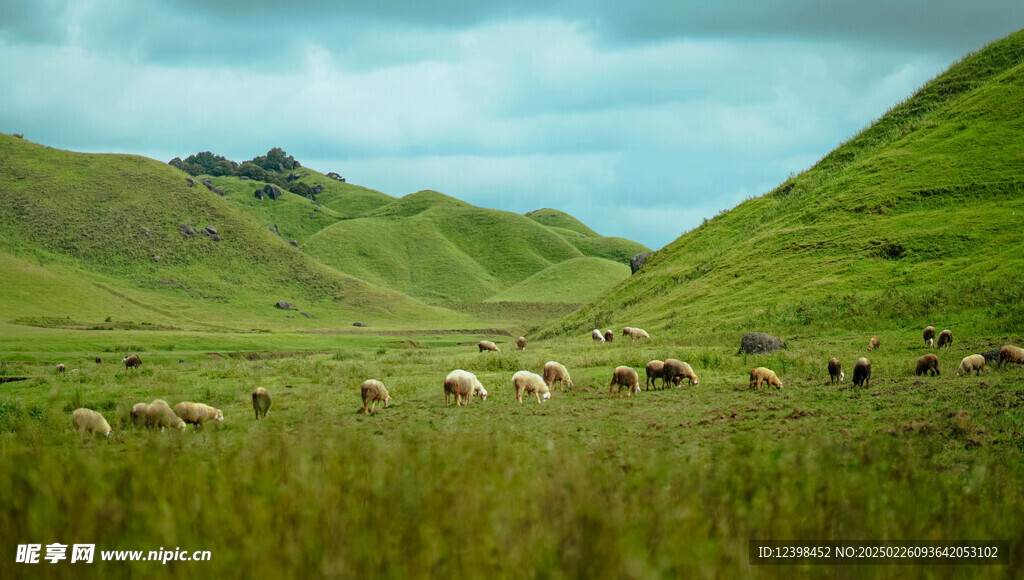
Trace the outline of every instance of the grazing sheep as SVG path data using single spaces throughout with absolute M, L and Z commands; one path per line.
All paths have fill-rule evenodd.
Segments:
M 516 343 L 520 350 L 525 351 L 526 345 L 526 341 L 525 337 L 522 336 L 517 339 Z
M 148 414 L 147 427 L 152 428 L 158 428 L 162 431 L 165 428 L 175 428 L 179 430 L 184 431 L 186 427 L 185 422 L 179 417 L 174 412 L 164 400 L 160 399 L 156 399 L 148 406 L 147 413 Z
M 101 357 L 95 357 L 95 363 L 97 364 L 101 364 L 102 362 L 102 361 Z
M 592 338 L 595 342 L 600 343 L 605 342 L 605 338 L 599 329 L 592 329 Z
M 488 351 L 500 352 L 500 350 L 496 344 L 490 341 L 479 341 L 478 344 L 479 352 Z
M 125 366 L 126 370 L 130 368 L 137 368 L 141 366 L 141 360 L 136 354 L 132 354 L 127 356 L 121 361 Z
M 934 341 L 936 330 L 933 326 L 927 326 L 923 332 L 923 338 L 926 344 L 930 347 L 934 345 Z
M 1001 360 L 1001 349 L 994 349 L 981 353 L 984 358 L 985 358 L 987 366 L 995 365 L 998 367 Z
M 691 386 L 697 386 L 700 382 L 698 378 L 689 364 L 675 359 L 666 359 L 664 363 L 663 376 L 663 385 L 667 382 L 677 386 L 681 386 L 683 379 L 689 379 Z
M 926 354 L 918 359 L 916 366 L 915 373 L 916 376 L 926 375 L 930 372 L 932 377 L 940 375 L 937 356 L 933 354 Z
M 100 433 L 105 436 L 109 437 L 111 433 L 111 427 L 100 413 L 86 408 L 78 408 L 73 413 L 73 427 L 79 434 L 90 433 Z
M 259 387 L 252 392 L 252 402 L 256 417 L 256 419 L 265 418 L 272 404 L 272 398 L 267 388 Z
M 545 383 L 549 388 L 554 389 L 554 382 L 562 382 L 562 386 L 572 388 L 574 385 L 569 373 L 564 365 L 555 361 L 549 361 L 544 365 L 543 372 L 543 379 Z
M 1010 364 L 1008 363 L 1024 364 L 1024 349 L 1011 345 L 1004 345 L 1000 350 L 1000 358 L 997 368 L 1001 368 L 1003 363 Z
M 750 377 L 749 388 L 760 389 L 762 383 L 775 386 L 779 389 L 783 389 L 783 384 L 778 378 L 775 372 L 765 367 L 758 367 L 750 371 Z
M 614 386 L 619 385 L 618 395 L 621 397 L 623 387 L 627 387 L 627 397 L 631 396 L 634 392 L 640 393 L 638 375 L 633 368 L 626 366 L 619 366 L 614 370 L 612 380 L 608 383 L 610 395 Z
M 201 403 L 187 402 L 181 402 L 173 407 L 173 412 L 186 423 L 193 424 L 198 428 L 209 421 L 223 422 L 224 418 L 221 410 L 212 407 Z
M 550 398 L 551 394 L 548 386 L 543 378 L 536 374 L 522 369 L 514 374 L 512 380 L 518 402 L 522 404 L 524 393 L 532 393 L 536 396 L 538 403 L 542 403 Z
M 445 400 L 446 407 L 449 406 L 451 394 L 455 394 L 457 406 L 469 405 L 474 394 L 481 394 L 482 397 L 486 398 L 486 391 L 475 375 L 464 370 L 458 369 L 448 374 L 444 382 Z
M 361 393 L 363 404 L 363 413 L 366 414 L 371 412 L 375 412 L 375 408 L 378 401 L 382 401 L 386 409 L 392 400 L 387 390 L 381 381 L 372 379 L 363 382 L 361 386 Z
M 871 364 L 868 358 L 860 357 L 855 364 L 853 375 L 853 385 L 868 387 L 869 385 L 871 374 Z
M 632 341 L 635 341 L 642 338 L 650 338 L 649 334 L 645 330 L 637 328 L 629 328 L 629 335 Z
M 629 336 L 632 329 L 632 328 L 627 326 L 623 328 L 622 336 L 624 337 Z
M 59 364 L 55 366 L 58 373 L 64 373 L 66 368 L 64 364 Z
M 869 341 L 869 345 L 867 350 L 872 351 L 878 348 L 880 344 L 879 336 L 873 336 Z
M 940 350 L 944 347 L 951 346 L 953 339 L 952 333 L 949 329 L 945 329 L 939 334 L 937 342 L 937 346 Z
M 966 356 L 960 364 L 957 371 L 957 375 L 960 376 L 961 374 L 966 375 L 970 374 L 972 371 L 979 375 L 984 371 L 985 365 L 985 360 L 983 356 L 979 354 Z
M 615 334 L 612 329 L 607 329 L 604 334 L 604 338 L 605 342 L 611 342 L 614 340 Z
M 843 373 L 840 361 L 836 358 L 831 358 L 828 364 L 828 369 L 830 377 L 830 384 L 835 384 L 837 381 L 842 382 L 846 375 Z
M 662 379 L 664 389 L 665 384 L 664 374 L 664 361 L 654 359 L 648 362 L 646 366 L 646 373 L 645 390 L 650 388 L 656 379 Z
M 144 403 L 138 403 L 131 408 L 130 417 L 132 425 L 136 427 L 147 427 L 148 419 L 148 413 L 149 405 L 143 402 Z

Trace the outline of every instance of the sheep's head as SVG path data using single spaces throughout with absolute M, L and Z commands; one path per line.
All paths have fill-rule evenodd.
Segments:
M 184 421 L 180 420 L 177 423 L 174 427 L 178 429 L 180 431 L 185 431 L 185 430 L 187 426 Z
M 934 345 L 934 340 L 933 338 L 929 338 L 928 341 L 928 343 L 930 347 Z
M 214 419 L 218 422 L 223 422 L 224 420 L 223 411 L 218 409 L 217 408 Z
M 392 397 L 391 399 L 390 395 L 387 395 L 385 401 L 385 407 L 388 407 L 390 403 L 391 401 L 392 403 Z
M 545 391 L 547 392 L 544 392 L 541 398 L 542 401 L 546 401 L 550 399 L 551 395 L 550 391 Z
M 692 384 L 695 386 L 699 385 L 700 382 L 696 375 L 693 375 L 692 378 Z
M 842 382 L 845 378 L 845 373 L 842 371 L 841 370 L 839 377 L 840 382 Z
M 110 437 L 112 430 L 109 428 L 108 427 L 104 433 L 105 438 L 106 437 Z
M 474 381 L 473 393 L 479 396 L 484 400 L 486 400 L 488 393 L 481 383 L 477 380 Z

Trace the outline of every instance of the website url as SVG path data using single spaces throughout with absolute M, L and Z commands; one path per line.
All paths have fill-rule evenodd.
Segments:
M 72 564 L 79 563 L 93 564 L 96 551 L 95 544 L 69 544 L 54 543 L 50 544 L 18 544 L 14 562 L 24 564 L 40 564 L 42 560 L 53 564 L 67 560 Z M 137 561 L 161 562 L 163 564 L 176 561 L 210 561 L 212 557 L 211 551 L 190 551 L 177 548 L 171 550 L 162 547 L 158 550 L 99 550 L 100 561 L 126 562 Z
M 192 552 L 176 550 L 172 551 L 162 549 L 158 551 L 149 551 L 145 558 L 142 556 L 147 552 L 143 551 L 101 551 L 101 560 L 106 561 L 159 561 L 163 564 L 172 561 L 209 561 L 211 558 L 211 551 L 196 551 Z

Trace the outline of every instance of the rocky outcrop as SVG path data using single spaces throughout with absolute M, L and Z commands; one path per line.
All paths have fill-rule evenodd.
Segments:
M 758 354 L 770 353 L 783 347 L 783 340 L 765 333 L 757 332 L 749 332 L 742 338 L 739 353 Z
M 630 258 L 631 274 L 635 274 L 645 263 L 652 252 L 646 252 L 644 253 L 636 254 Z

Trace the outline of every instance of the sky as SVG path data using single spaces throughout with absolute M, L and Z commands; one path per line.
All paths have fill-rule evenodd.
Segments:
M 1019 0 L 860 0 L 726 0 L 693 2 L 681 0 L 525 0 L 521 1 L 311 0 L 0 0 L 0 132 L 24 134 L 31 141 L 74 151 L 132 153 L 163 160 L 209 150 L 240 162 L 280 146 L 305 165 L 396 196 L 432 188 L 480 206 L 522 213 L 547 206 L 569 212 L 600 233 L 631 238 L 656 249 L 723 210 L 765 192 L 814 163 L 964 55 L 1024 26 L 1024 3 Z

